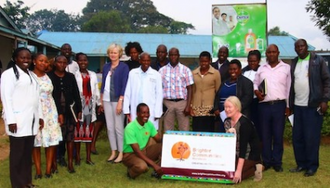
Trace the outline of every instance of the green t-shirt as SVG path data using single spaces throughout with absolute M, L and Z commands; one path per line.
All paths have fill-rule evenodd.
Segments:
M 152 137 L 156 136 L 157 132 L 157 131 L 152 123 L 149 121 L 142 126 L 140 125 L 136 119 L 135 120 L 128 124 L 125 129 L 124 132 L 124 148 L 123 152 L 126 153 L 132 153 L 133 151 L 132 147 L 129 145 L 137 143 L 139 146 L 140 150 L 144 149 L 146 146 L 148 142 L 150 137 Z

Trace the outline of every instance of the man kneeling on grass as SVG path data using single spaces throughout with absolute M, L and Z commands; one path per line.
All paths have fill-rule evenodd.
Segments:
M 140 103 L 137 107 L 137 118 L 133 121 L 129 123 L 126 127 L 124 131 L 124 150 L 123 163 L 127 168 L 127 176 L 132 179 L 148 171 L 148 166 L 152 167 L 155 171 L 150 175 L 153 177 L 160 178 L 163 173 L 160 164 L 160 159 L 162 147 L 161 138 L 154 126 L 150 121 L 148 121 L 150 115 L 149 112 L 149 107 L 144 103 Z M 148 143 L 152 140 L 149 138 L 153 138 L 157 143 L 153 144 Z

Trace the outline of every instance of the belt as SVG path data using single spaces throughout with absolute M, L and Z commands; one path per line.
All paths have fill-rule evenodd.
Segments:
M 183 100 L 185 99 L 165 99 L 173 102 L 178 102 Z
M 285 100 L 271 100 L 273 101 L 262 102 L 265 104 L 273 105 L 278 103 L 285 102 Z

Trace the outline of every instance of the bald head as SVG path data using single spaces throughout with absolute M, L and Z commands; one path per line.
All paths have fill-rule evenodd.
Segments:
M 150 54 L 146 52 L 142 52 L 140 55 L 140 59 L 146 56 L 150 58 Z
M 267 48 L 266 53 L 267 60 L 269 64 L 274 65 L 275 65 L 280 61 L 278 60 L 280 52 L 279 51 L 278 46 L 274 44 L 270 44 Z
M 179 62 L 179 56 L 180 58 L 179 50 L 176 48 L 171 48 L 169 51 L 169 59 L 170 63 L 173 67 L 176 66 Z
M 227 47 L 225 46 L 223 46 L 219 48 L 218 53 L 218 59 L 220 63 L 222 63 L 226 61 L 228 57 L 229 51 Z
M 140 55 L 139 62 L 141 66 L 142 71 L 146 72 L 149 68 L 151 63 L 151 59 L 150 54 L 146 52 L 142 52 Z
M 275 44 L 270 44 L 267 48 L 267 50 L 271 48 L 275 48 L 278 52 L 279 51 L 278 48 L 279 47 Z
M 61 52 L 60 50 L 61 54 L 62 55 L 64 55 L 67 59 L 71 59 L 70 58 L 72 54 L 72 49 L 70 44 L 66 43 L 62 45 L 61 48 Z
M 295 43 L 295 50 L 297 54 L 300 59 L 305 59 L 308 55 L 309 54 L 308 49 L 307 41 L 304 39 L 298 39 Z
M 157 61 L 161 63 L 161 64 L 165 64 L 164 63 L 166 60 L 168 54 L 167 51 L 167 47 L 164 45 L 162 44 L 158 46 L 156 51 Z
M 157 48 L 157 52 L 159 50 L 163 50 L 167 51 L 167 47 L 163 44 L 160 44 Z

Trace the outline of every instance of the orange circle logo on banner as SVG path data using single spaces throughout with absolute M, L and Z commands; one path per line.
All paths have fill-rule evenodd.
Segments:
M 183 142 L 182 143 L 181 141 L 176 143 L 172 146 L 171 153 L 173 158 L 176 159 L 182 160 L 187 159 L 188 159 L 191 153 L 190 147 L 187 143 Z

